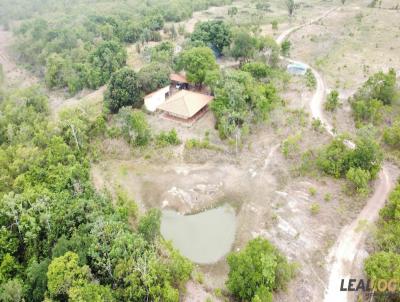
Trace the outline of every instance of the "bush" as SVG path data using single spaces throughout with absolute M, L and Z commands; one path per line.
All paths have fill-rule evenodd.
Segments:
M 315 203 L 312 203 L 310 207 L 310 211 L 313 216 L 317 215 L 320 211 L 320 205 L 318 203 L 314 202 Z
M 89 83 L 91 83 L 90 88 L 95 88 L 106 83 L 110 79 L 111 75 L 126 64 L 127 54 L 126 50 L 122 44 L 118 42 L 114 41 L 104 41 L 95 49 L 89 54 L 88 61 L 91 67 L 91 73 L 89 76 Z
M 371 178 L 369 171 L 366 171 L 360 168 L 354 168 L 352 167 L 347 171 L 346 175 L 346 179 L 350 181 L 355 190 L 360 193 L 366 193 L 368 189 L 368 185 Z
M 355 94 L 350 100 L 355 120 L 360 123 L 376 123 L 380 121 L 381 114 L 381 110 L 384 105 L 389 105 L 398 100 L 399 98 L 399 94 L 396 83 L 396 73 L 394 69 L 390 69 L 388 73 L 379 72 L 371 76 Z
M 335 138 L 329 145 L 320 150 L 317 159 L 317 166 L 324 172 L 337 178 L 346 176 L 347 172 L 352 168 L 360 168 L 365 171 L 369 172 L 371 180 L 374 178 L 380 169 L 383 157 L 382 152 L 378 144 L 372 136 L 368 128 L 360 132 L 356 140 L 356 145 L 355 149 L 351 149 L 346 146 L 344 142 L 344 138 L 342 137 Z
M 143 112 L 135 110 L 133 111 L 129 108 L 126 107 L 121 109 L 118 115 L 122 128 L 122 132 L 126 140 L 131 144 L 135 146 L 145 146 L 150 142 L 151 138 L 151 130 L 148 124 L 145 116 Z
M 337 110 L 337 109 L 340 105 L 339 96 L 339 94 L 335 89 L 328 94 L 326 102 L 325 101 L 324 106 L 325 110 L 333 112 Z
M 293 266 L 287 262 L 286 258 L 272 245 L 268 241 L 261 238 L 257 238 L 250 241 L 242 251 L 230 253 L 227 258 L 228 263 L 230 270 L 228 275 L 228 279 L 226 283 L 228 290 L 239 300 L 245 300 L 250 301 L 260 294 L 271 296 L 273 291 L 279 289 L 284 289 L 289 281 L 293 277 L 294 271 Z
M 267 65 L 265 63 L 259 62 L 251 62 L 244 64 L 241 69 L 244 71 L 249 72 L 254 78 L 258 79 L 265 78 L 271 76 L 272 72 L 271 68 Z
M 290 41 L 286 40 L 283 43 L 282 41 L 281 48 L 281 52 L 283 56 L 288 57 L 290 55 L 291 43 Z
M 177 133 L 175 129 L 173 129 L 168 132 L 162 131 L 157 135 L 155 139 L 156 141 L 156 145 L 160 147 L 164 147 L 170 145 L 179 145 L 181 142 L 178 137 Z
M 384 142 L 388 145 L 392 147 L 399 148 L 400 146 L 400 121 L 395 121 L 393 125 L 391 127 L 387 127 L 384 129 L 383 138 Z
M 309 68 L 308 68 L 305 75 L 306 77 L 306 86 L 310 89 L 315 89 L 316 85 L 316 79 L 311 69 Z
M 313 130 L 318 132 L 322 132 L 323 128 L 323 125 L 320 119 L 316 118 L 313 118 L 312 121 L 311 126 Z
M 278 21 L 277 20 L 273 20 L 271 23 L 272 27 L 273 30 L 277 30 L 278 28 Z
M 324 196 L 324 200 L 327 202 L 331 201 L 332 197 L 331 193 L 326 193 Z
M 299 134 L 289 136 L 288 138 L 283 141 L 282 146 L 282 152 L 286 159 L 287 158 L 291 158 L 296 154 L 298 153 L 299 149 L 299 141 L 300 141 L 302 137 L 300 133 L 297 133 Z
M 188 139 L 185 143 L 185 148 L 190 149 L 213 149 L 213 148 L 208 139 L 201 140 L 195 139 Z

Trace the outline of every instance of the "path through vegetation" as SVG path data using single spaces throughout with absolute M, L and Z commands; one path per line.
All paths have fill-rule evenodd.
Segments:
M 389 173 L 387 164 L 384 164 L 375 186 L 374 194 L 370 197 L 365 206 L 354 221 L 342 229 L 328 256 L 328 264 L 329 278 L 325 293 L 324 302 L 346 302 L 351 300 L 347 292 L 340 292 L 340 285 L 341 279 L 350 279 L 354 273 L 361 269 L 356 267 L 355 262 L 357 253 L 363 245 L 366 237 L 366 230 L 359 230 L 358 226 L 362 224 L 368 224 L 372 223 L 378 218 L 380 209 L 383 207 L 392 187 L 393 181 Z M 323 114 L 323 104 L 326 93 L 326 87 L 322 77 L 315 68 L 309 67 L 316 78 L 316 89 L 310 103 L 311 114 L 313 118 L 318 119 L 324 124 L 326 130 L 331 136 L 335 136 L 333 128 Z M 313 24 L 325 17 L 331 12 L 338 8 L 333 8 L 321 16 L 307 23 L 290 28 L 283 32 L 276 40 L 279 45 L 293 32 L 307 25 Z M 352 141 L 346 141 L 347 146 L 351 148 L 356 147 Z M 301 63 L 310 66 L 304 62 L 296 61 L 292 59 L 286 59 L 292 63 Z

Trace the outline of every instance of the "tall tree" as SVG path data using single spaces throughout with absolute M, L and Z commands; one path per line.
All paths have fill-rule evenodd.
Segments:
M 208 71 L 217 70 L 218 68 L 214 55 L 211 49 L 207 47 L 197 47 L 184 51 L 181 55 L 179 65 L 186 71 L 186 75 L 189 82 L 200 85 L 200 86 L 204 83 L 206 74 Z
M 126 67 L 112 74 L 110 82 L 104 96 L 104 101 L 107 108 L 113 113 L 117 113 L 121 107 L 128 106 L 130 105 L 137 108 L 141 107 L 142 103 L 141 96 L 141 92 L 139 80 L 137 75 L 135 71 Z
M 289 16 L 292 16 L 294 12 L 295 8 L 295 1 L 293 0 L 285 0 L 285 2 L 288 12 Z
M 223 48 L 229 46 L 231 42 L 231 31 L 229 26 L 221 20 L 212 20 L 214 21 L 209 21 L 197 23 L 193 32 L 191 36 L 191 41 L 200 41 L 214 49 L 218 54 L 218 55 L 222 53 Z
M 242 30 L 237 33 L 234 35 L 232 46 L 230 51 L 232 56 L 236 59 L 238 59 L 242 62 L 246 62 L 247 61 L 254 56 L 256 50 L 257 40 L 247 31 Z

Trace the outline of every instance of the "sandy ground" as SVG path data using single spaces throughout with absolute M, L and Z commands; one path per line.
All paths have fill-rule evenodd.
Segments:
M 359 274 L 362 270 L 359 266 L 363 262 L 355 258 L 360 255 L 360 249 L 362 252 L 367 230 L 359 229 L 360 224 L 373 224 L 379 215 L 379 211 L 384 205 L 392 187 L 394 186 L 396 171 L 390 171 L 390 164 L 384 164 L 376 182 L 373 196 L 371 196 L 362 210 L 354 221 L 342 229 L 336 242 L 329 253 L 328 260 L 328 266 L 329 276 L 324 297 L 324 302 L 341 302 L 354 301 L 355 295 L 351 295 L 346 292 L 339 292 L 341 279 L 345 279 L 354 278 L 354 274 Z M 333 128 L 326 120 L 324 116 L 322 106 L 325 96 L 326 89 L 322 77 L 313 67 L 312 70 L 317 82 L 316 89 L 310 104 L 312 117 L 320 119 L 325 124 L 326 130 L 330 135 L 334 136 Z M 282 42 L 287 36 L 299 28 L 299 25 L 283 32 L 277 39 L 278 43 Z M 355 147 L 352 142 L 348 142 L 348 146 Z M 320 20 L 320 18 L 314 20 L 310 25 Z M 329 15 L 325 13 L 324 17 Z

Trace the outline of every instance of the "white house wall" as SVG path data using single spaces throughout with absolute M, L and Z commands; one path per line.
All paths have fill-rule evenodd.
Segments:
M 170 86 L 166 86 L 166 87 L 160 89 L 149 96 L 145 97 L 144 101 L 146 109 L 151 112 L 155 112 L 159 105 L 160 105 L 165 102 L 166 98 L 166 94 L 168 94 L 170 90 Z

